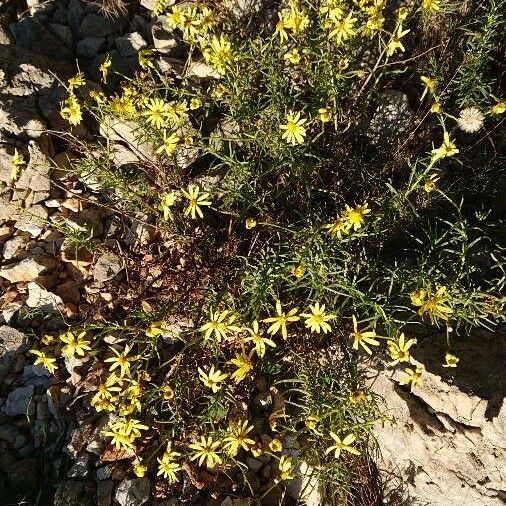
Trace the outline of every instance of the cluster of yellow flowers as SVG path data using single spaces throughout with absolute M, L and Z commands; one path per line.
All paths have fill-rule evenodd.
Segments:
M 81 123 L 82 119 L 82 112 L 81 105 L 75 94 L 74 90 L 85 84 L 84 76 L 80 71 L 76 76 L 72 77 L 68 80 L 68 87 L 67 85 L 68 96 L 61 104 L 60 114 L 62 118 L 69 122 L 70 125 L 77 125 Z
M 160 198 L 160 204 L 163 214 L 164 220 L 173 219 L 172 209 L 179 199 L 181 194 L 188 202 L 184 211 L 184 216 L 189 216 L 193 219 L 196 219 L 197 215 L 201 218 L 203 218 L 203 213 L 201 207 L 205 206 L 207 207 L 212 205 L 212 201 L 209 198 L 209 193 L 205 192 L 201 192 L 200 186 L 190 184 L 187 190 L 181 189 L 178 191 L 172 191 L 162 194 Z
M 370 214 L 371 210 L 366 202 L 365 204 L 356 206 L 355 209 L 345 204 L 345 210 L 337 216 L 333 222 L 325 225 L 325 227 L 330 235 L 334 238 L 342 239 L 344 235 L 348 234 L 352 231 L 356 231 L 361 228 L 365 220 L 366 215 Z
M 14 154 L 11 159 L 11 174 L 10 178 L 12 182 L 16 181 L 19 175 L 19 172 L 22 167 L 26 165 L 25 161 L 22 155 L 18 152 L 17 147 L 14 152 Z

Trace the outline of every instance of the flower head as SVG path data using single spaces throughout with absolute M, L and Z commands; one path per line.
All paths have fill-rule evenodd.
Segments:
M 111 365 L 108 371 L 112 371 L 118 367 L 120 370 L 120 377 L 122 378 L 129 375 L 130 371 L 131 362 L 137 361 L 139 359 L 139 355 L 128 356 L 128 353 L 131 351 L 132 347 L 127 344 L 125 348 L 121 353 L 114 348 L 110 347 L 109 349 L 113 352 L 115 356 L 104 360 L 104 362 L 111 362 Z
M 246 376 L 253 368 L 253 364 L 251 359 L 254 349 L 247 356 L 243 349 L 240 354 L 236 354 L 235 359 L 231 359 L 228 363 L 236 366 L 238 368 L 232 373 L 231 378 L 237 383 L 241 382 Z
M 221 312 L 213 312 L 211 309 L 209 321 L 202 326 L 199 330 L 204 333 L 204 340 L 209 340 L 213 335 L 219 343 L 223 339 L 227 339 L 229 333 L 236 333 L 241 331 L 242 329 L 234 324 L 237 315 L 232 314 L 228 309 Z
M 13 181 L 17 180 L 19 173 L 19 169 L 25 165 L 25 162 L 23 156 L 18 152 L 17 148 L 15 148 L 13 157 L 11 159 L 11 181 Z
M 144 114 L 148 123 L 158 129 L 162 128 L 166 125 L 167 119 L 169 112 L 170 105 L 162 99 L 158 98 L 152 98 L 146 105 L 146 110 Z
M 278 481 L 291 480 L 293 477 L 293 464 L 290 456 L 282 455 L 280 458 L 278 465 L 278 468 L 280 472 L 279 479 L 275 480 Z
M 492 105 L 491 112 L 494 114 L 504 114 L 502 113 L 506 112 L 506 100 L 499 100 L 493 107 Z
M 207 200 L 209 197 L 209 193 L 200 193 L 200 188 L 195 185 L 189 185 L 188 190 L 181 190 L 181 193 L 187 198 L 189 202 L 187 207 L 184 212 L 185 217 L 186 216 L 190 215 L 192 219 L 196 219 L 197 214 L 201 218 L 203 218 L 203 214 L 200 206 L 211 206 L 213 201 Z
M 306 130 L 304 126 L 307 120 L 301 117 L 301 111 L 297 112 L 289 111 L 286 117 L 286 124 L 280 125 L 281 130 L 285 130 L 281 137 L 293 145 L 300 144 L 304 143 L 304 138 L 306 134 Z
M 34 363 L 34 365 L 42 365 L 49 373 L 54 374 L 56 369 L 58 368 L 55 363 L 57 358 L 48 357 L 45 353 L 38 350 L 33 349 L 29 352 L 37 356 L 37 358 Z
M 107 84 L 107 78 L 110 66 L 112 64 L 110 55 L 108 53 L 105 59 L 99 66 L 99 71 L 102 75 L 102 81 Z
M 246 328 L 246 330 L 250 335 L 243 339 L 244 344 L 250 342 L 256 347 L 254 349 L 259 357 L 263 357 L 265 354 L 267 345 L 273 348 L 277 346 L 272 340 L 266 337 L 260 332 L 259 327 L 258 321 L 254 321 L 252 327 L 253 328 Z
M 334 456 L 337 460 L 343 450 L 355 455 L 360 455 L 360 451 L 350 445 L 356 440 L 356 436 L 352 434 L 349 434 L 341 440 L 339 436 L 333 432 L 330 432 L 330 435 L 334 442 L 334 444 L 326 449 L 325 454 L 327 455 L 333 451 L 334 451 Z
M 206 387 L 210 388 L 214 393 L 218 392 L 221 388 L 220 383 L 228 377 L 228 374 L 224 374 L 220 369 L 216 369 L 212 365 L 208 373 L 207 373 L 199 367 L 198 372 L 201 380 Z
M 228 435 L 224 439 L 224 448 L 231 456 L 235 456 L 241 448 L 248 452 L 251 446 L 256 442 L 247 435 L 252 431 L 254 427 L 248 424 L 248 420 L 240 420 L 235 422 L 231 423 L 227 431 Z
M 325 334 L 332 330 L 328 322 L 336 318 L 336 315 L 330 314 L 325 314 L 325 304 L 320 305 L 317 301 L 314 305 L 309 305 L 310 313 L 302 313 L 301 316 L 306 318 L 305 325 L 313 332 L 320 333 L 322 330 Z
M 355 315 L 352 316 L 354 330 L 353 335 L 354 340 L 353 345 L 353 349 L 358 350 L 360 345 L 370 356 L 372 352 L 368 345 L 378 346 L 380 343 L 375 338 L 377 334 L 373 331 L 368 331 L 362 332 L 358 330 L 358 324 Z
M 406 343 L 404 333 L 401 333 L 397 341 L 391 340 L 387 342 L 389 354 L 392 360 L 388 365 L 393 366 L 401 362 L 410 362 L 410 349 L 412 345 L 416 343 L 416 339 L 409 339 Z
M 391 56 L 398 50 L 404 53 L 405 49 L 401 40 L 406 34 L 410 32 L 410 30 L 402 30 L 402 24 L 399 24 L 396 32 L 392 36 L 387 46 L 387 52 L 386 50 L 388 56 Z
M 358 205 L 354 209 L 347 205 L 345 206 L 346 210 L 343 214 L 343 219 L 348 223 L 349 227 L 354 229 L 355 231 L 361 228 L 363 223 L 365 220 L 365 216 L 371 212 L 371 210 L 366 202 L 362 205 Z
M 261 321 L 265 323 L 271 323 L 270 327 L 268 328 L 267 332 L 274 335 L 280 330 L 282 335 L 285 340 L 288 336 L 287 325 L 288 323 L 293 322 L 300 320 L 300 316 L 297 316 L 298 309 L 294 308 L 285 313 L 282 308 L 280 300 L 277 300 L 276 305 L 276 316 L 267 318 Z
M 427 76 L 421 76 L 421 80 L 424 85 L 424 89 L 420 100 L 424 100 L 423 99 L 427 93 L 428 92 L 433 93 L 437 84 L 437 81 Z
M 218 453 L 218 448 L 222 442 L 218 441 L 214 441 L 211 436 L 206 437 L 201 435 L 201 441 L 188 445 L 191 450 L 193 450 L 193 454 L 190 459 L 193 460 L 197 460 L 200 467 L 205 461 L 208 468 L 214 468 L 218 464 L 222 464 L 222 460 Z
M 85 355 L 85 351 L 90 351 L 91 349 L 89 345 L 90 341 L 84 339 L 86 332 L 84 331 L 75 336 L 73 332 L 69 331 L 59 336 L 60 340 L 66 345 L 62 349 L 62 354 L 67 357 L 74 357 L 74 355 L 83 356 Z
M 459 117 L 457 121 L 458 125 L 460 129 L 467 133 L 474 133 L 478 131 L 482 127 L 484 123 L 485 117 L 481 111 L 476 107 L 469 107 L 460 111 Z
M 167 193 L 162 194 L 160 198 L 161 200 L 160 205 L 163 212 L 163 216 L 165 221 L 169 219 L 173 219 L 172 210 L 171 208 L 174 206 L 179 196 L 178 192 L 172 191 Z
M 424 370 L 424 366 L 420 364 L 413 368 L 405 368 L 404 370 L 405 376 L 400 380 L 400 384 L 403 385 L 410 384 L 410 392 L 416 386 L 422 382 L 422 377 Z
M 61 117 L 67 121 L 72 125 L 77 125 L 81 123 L 82 119 L 82 112 L 81 107 L 75 95 L 70 94 L 66 100 L 62 104 L 60 112 Z
M 445 131 L 442 145 L 438 148 L 432 150 L 432 158 L 433 162 L 438 160 L 441 158 L 453 156 L 455 154 L 459 153 L 459 149 L 457 149 L 455 144 L 450 138 L 448 133 Z
M 176 134 L 172 133 L 168 136 L 167 133 L 164 129 L 163 136 L 163 143 L 157 148 L 156 153 L 158 154 L 164 152 L 168 157 L 172 156 L 176 149 L 180 138 Z
M 459 361 L 458 357 L 448 352 L 445 355 L 445 364 L 443 364 L 443 367 L 448 368 L 456 368 Z

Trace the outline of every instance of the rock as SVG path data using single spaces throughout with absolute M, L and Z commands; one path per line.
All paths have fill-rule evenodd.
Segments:
M 55 289 L 55 293 L 65 302 L 72 302 L 70 303 L 78 304 L 81 298 L 80 292 L 78 286 L 74 280 L 69 280 L 59 285 Z
M 137 56 L 138 52 L 143 49 L 147 47 L 147 43 L 139 32 L 133 32 L 121 37 L 118 37 L 115 41 L 116 47 L 121 55 L 126 58 L 133 57 Z
M 35 308 L 44 313 L 52 313 L 58 311 L 58 306 L 63 305 L 61 298 L 43 288 L 35 282 L 30 282 L 28 285 L 28 298 L 26 301 L 26 305 L 31 308 Z
M 81 23 L 79 29 L 79 34 L 80 38 L 93 37 L 105 37 L 116 32 L 120 31 L 123 25 L 123 21 L 121 18 L 105 17 L 97 13 L 87 13 Z
M 367 135 L 373 144 L 389 141 L 405 132 L 410 126 L 410 122 L 412 114 L 407 95 L 401 92 L 392 90 L 385 93 L 381 99 L 381 103 L 374 114 L 367 131 Z
M 111 252 L 107 252 L 100 256 L 97 261 L 93 269 L 93 275 L 95 280 L 99 283 L 103 283 L 112 279 L 120 272 L 123 267 L 123 263 L 120 257 L 115 254 Z
M 40 275 L 45 273 L 55 267 L 55 262 L 52 258 L 43 256 L 35 256 L 24 259 L 19 262 L 7 265 L 0 268 L 0 277 L 7 279 L 10 283 L 27 282 L 35 281 Z
M 196 61 L 192 61 L 189 66 L 187 73 L 188 77 L 195 77 L 200 79 L 215 78 L 219 78 L 220 74 L 212 67 L 202 60 L 198 60 Z
M 140 5 L 148 10 L 152 11 L 154 8 L 157 2 L 157 0 L 141 0 L 140 3 Z
M 106 39 L 103 37 L 88 36 L 79 41 L 76 46 L 76 54 L 81 57 L 88 58 L 93 58 L 98 54 L 105 49 L 106 45 Z
M 149 500 L 150 488 L 150 483 L 148 478 L 138 478 L 134 479 L 125 479 L 117 486 L 115 497 L 121 506 L 140 506 Z
M 10 447 L 14 448 L 17 440 L 20 435 L 19 429 L 13 425 L 5 424 L 0 426 L 0 439 L 6 442 Z
M 97 483 L 97 506 L 108 506 L 111 504 L 113 488 L 114 488 L 114 482 L 111 480 L 104 480 Z
M 30 237 L 23 235 L 17 235 L 12 239 L 11 239 L 4 244 L 3 252 L 3 256 L 4 260 L 9 260 L 19 258 L 21 257 L 23 253 L 27 254 L 25 248 L 29 241 L 30 241 Z
M 71 29 L 65 24 L 55 23 L 49 23 L 47 26 L 51 33 L 66 46 L 70 48 L 73 44 L 73 37 Z
M 67 478 L 83 478 L 88 475 L 89 467 L 89 463 L 90 455 L 86 453 L 79 457 L 74 463 L 67 473 Z
M 10 467 L 8 473 L 8 477 L 10 488 L 18 492 L 22 491 L 22 495 L 25 496 L 31 492 L 36 491 L 39 485 L 40 479 L 40 463 L 37 459 L 31 458 L 28 458 L 14 462 Z
M 418 343 L 413 352 L 416 359 L 425 365 L 424 382 L 411 392 L 397 384 L 401 373 L 380 370 L 372 382 L 372 390 L 383 398 L 388 409 L 388 419 L 395 422 L 375 427 L 375 436 L 381 449 L 382 461 L 378 464 L 385 472 L 404 477 L 404 490 L 400 492 L 392 480 L 386 495 L 393 498 L 403 494 L 420 504 L 426 503 L 432 506 L 469 505 L 498 506 L 503 503 L 506 478 L 506 406 L 503 402 L 503 392 L 497 390 L 504 377 L 504 364 L 506 360 L 506 341 L 496 335 L 487 338 L 474 336 L 461 340 L 455 339 L 453 352 L 461 359 L 456 370 L 442 368 L 446 343 L 444 337 L 437 335 Z
M 10 392 L 3 408 L 2 407 L 2 412 L 8 416 L 26 415 L 30 415 L 30 408 L 34 392 L 34 385 L 27 385 L 29 386 L 19 387 Z
M 84 15 L 84 10 L 80 1 L 81 0 L 70 0 L 68 4 L 68 8 L 66 13 L 67 15 L 68 24 L 74 33 L 77 33 L 83 17 Z
M 167 26 L 165 17 L 159 17 L 152 26 L 151 32 L 154 48 L 160 53 L 165 54 L 172 53 L 172 51 L 181 46 L 182 40 L 175 30 L 171 29 Z
M 29 50 L 36 54 L 41 54 L 52 58 L 56 60 L 63 60 L 70 59 L 71 55 L 69 49 L 65 46 L 40 22 L 34 17 L 27 17 L 22 19 L 18 22 L 12 25 L 12 30 L 18 46 Z
M 28 233 L 34 238 L 39 236 L 42 232 L 47 223 L 48 215 L 48 210 L 42 205 L 38 204 L 22 210 L 21 215 L 14 224 L 14 228 Z
M 255 472 L 257 472 L 263 467 L 263 463 L 255 458 L 249 457 L 246 460 L 246 462 L 249 468 Z
M 318 506 L 323 504 L 322 496 L 319 491 L 319 484 L 316 475 L 315 469 L 305 462 L 301 462 L 296 468 L 295 471 L 294 478 L 287 482 L 286 489 L 287 495 L 291 497 L 297 501 L 297 504 L 302 503 L 308 506 Z
M 88 490 L 84 482 L 72 480 L 68 480 L 60 483 L 55 493 L 54 502 L 54 506 L 93 506 L 93 501 L 92 499 L 93 495 L 90 490 Z

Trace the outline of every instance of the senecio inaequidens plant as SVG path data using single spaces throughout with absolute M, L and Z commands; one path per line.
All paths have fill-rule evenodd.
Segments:
M 94 410 L 111 414 L 103 436 L 131 458 L 132 470 L 139 477 L 151 472 L 176 488 L 187 465 L 205 467 L 219 474 L 242 473 L 249 495 L 262 496 L 248 481 L 246 458 L 267 455 L 276 462 L 275 483 L 293 479 L 300 461 L 310 462 L 329 494 L 345 495 L 362 460 L 368 458 L 373 424 L 383 418 L 379 400 L 371 393 L 357 364 L 371 355 L 388 367 L 403 369 L 400 382 L 414 389 L 423 384 L 424 364 L 414 358 L 421 329 L 446 335 L 446 351 L 440 362 L 445 369 L 459 366 L 453 346 L 459 335 L 504 319 L 506 257 L 500 243 L 501 218 L 493 213 L 491 200 L 503 183 L 486 137 L 494 135 L 506 108 L 506 102 L 485 77 L 494 61 L 494 44 L 501 25 L 487 15 L 487 6 L 473 2 L 468 12 L 459 11 L 453 1 L 425 0 L 398 5 L 384 0 L 284 1 L 269 22 L 264 16 L 238 20 L 227 2 L 215 7 L 198 1 L 181 7 L 157 0 L 152 13 L 164 16 L 168 28 L 180 33 L 188 61 L 167 80 L 155 48 L 139 51 L 139 72 L 108 94 L 95 89 L 87 94 L 82 72 L 69 79 L 60 115 L 73 127 L 91 116 L 104 126 L 118 120 L 131 125 L 138 138 L 152 144 L 154 156 L 145 162 L 158 177 L 128 180 L 113 163 L 108 143 L 99 143 L 95 177 L 117 182 L 116 192 L 108 196 L 124 209 L 157 216 L 158 226 L 182 241 L 199 230 L 218 243 L 228 230 L 243 247 L 227 278 L 214 280 L 203 308 L 176 308 L 175 314 L 195 317 L 200 323 L 179 333 L 161 310 L 121 323 L 94 324 L 42 339 L 34 361 L 54 374 L 62 357 L 87 357 L 99 365 L 100 380 L 89 400 Z M 401 135 L 381 146 L 370 140 L 364 122 L 387 89 L 407 89 L 414 116 Z M 461 44 L 463 53 L 478 44 L 484 57 L 460 68 L 448 49 Z M 469 92 L 472 72 L 487 82 L 486 93 Z M 106 85 L 114 68 L 108 55 L 97 70 Z M 253 407 L 257 392 L 277 396 L 277 402 Z M 17 151 L 12 160 L 12 180 L 16 179 L 25 162 Z M 207 167 L 182 165 L 179 158 L 190 152 Z M 218 117 L 229 127 L 220 134 L 210 133 L 209 123 Z M 175 351 L 169 358 L 161 353 L 166 339 L 175 339 Z M 207 78 L 199 81 L 190 71 L 196 64 L 206 67 Z M 472 39 L 463 40 L 458 26 L 473 24 Z M 489 10 L 499 17 L 505 0 L 492 0 Z M 158 452 L 145 450 L 153 436 L 159 438 Z

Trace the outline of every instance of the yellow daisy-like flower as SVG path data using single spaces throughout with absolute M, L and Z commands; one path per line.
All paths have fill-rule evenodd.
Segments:
M 55 363 L 57 358 L 48 357 L 45 353 L 38 350 L 33 349 L 29 352 L 37 356 L 37 358 L 34 363 L 34 365 L 42 365 L 49 373 L 54 374 L 56 369 L 59 369 Z
M 264 336 L 259 330 L 259 326 L 258 321 L 254 321 L 252 327 L 253 328 L 247 328 L 246 330 L 250 335 L 244 338 L 243 342 L 246 343 L 251 342 L 255 347 L 254 349 L 259 357 L 263 357 L 265 354 L 267 345 L 273 348 L 277 346 L 272 340 Z
M 11 181 L 16 181 L 19 175 L 19 171 L 22 166 L 27 165 L 26 164 L 22 155 L 18 152 L 17 148 L 15 148 L 13 157 L 11 159 Z
M 199 329 L 202 332 L 204 332 L 204 340 L 209 340 L 214 335 L 218 343 L 227 338 L 229 333 L 236 333 L 242 331 L 241 327 L 233 324 L 236 319 L 236 315 L 232 314 L 229 310 L 225 310 L 220 313 L 218 311 L 214 312 L 211 309 L 210 314 L 210 320 Z
M 196 110 L 202 107 L 202 101 L 201 99 L 197 97 L 193 97 L 190 101 L 190 105 L 189 106 L 190 110 Z
M 61 117 L 67 121 L 72 125 L 77 125 L 81 123 L 82 119 L 82 113 L 81 106 L 78 101 L 74 94 L 70 94 L 69 96 L 62 104 L 60 112 Z
M 442 145 L 438 148 L 432 150 L 432 160 L 433 162 L 445 157 L 449 157 L 459 153 L 459 149 L 457 149 L 456 145 L 450 138 L 448 132 L 445 131 Z
M 352 208 L 346 204 L 346 209 L 343 214 L 343 219 L 356 231 L 360 229 L 362 225 L 365 220 L 366 215 L 370 214 L 371 210 L 368 208 L 368 204 L 366 202 L 365 204 L 354 207 L 356 208 Z
M 289 480 L 293 479 L 293 466 L 291 458 L 285 455 L 282 455 L 279 461 L 278 466 L 280 473 L 279 479 L 274 480 L 279 481 Z
M 172 133 L 168 136 L 167 133 L 164 129 L 163 136 L 163 143 L 157 148 L 156 153 L 159 154 L 163 152 L 170 157 L 175 151 L 177 147 L 178 143 L 180 139 L 176 134 Z
M 331 121 L 332 117 L 332 114 L 330 110 L 326 108 L 319 108 L 318 110 L 320 122 L 325 123 Z
M 200 188 L 195 185 L 189 185 L 188 192 L 182 189 L 181 192 L 189 201 L 188 205 L 184 212 L 184 216 L 190 215 L 192 219 L 196 219 L 197 214 L 201 218 L 203 218 L 203 214 L 200 206 L 212 206 L 212 201 L 207 200 L 209 196 L 209 193 L 200 193 Z
M 270 450 L 274 453 L 280 452 L 283 450 L 283 446 L 280 440 L 278 439 L 272 439 L 268 445 Z
M 102 81 L 103 83 L 107 83 L 107 79 L 108 73 L 112 63 L 111 58 L 109 54 L 107 54 L 106 59 L 101 63 L 99 67 L 99 71 L 102 75 Z
M 422 378 L 424 370 L 424 366 L 420 364 L 421 365 L 417 365 L 415 369 L 411 368 L 405 368 L 404 371 L 405 375 L 400 381 L 400 385 L 405 385 L 410 384 L 410 391 L 412 391 L 416 386 L 422 382 Z
M 147 469 L 148 468 L 140 463 L 136 463 L 133 468 L 133 471 L 136 476 L 136 477 L 141 478 L 145 476 Z
M 393 366 L 401 362 L 410 362 L 410 349 L 412 345 L 416 343 L 416 339 L 409 339 L 406 343 L 404 333 L 401 333 L 397 341 L 391 340 L 387 342 L 389 354 L 392 360 L 388 365 Z
M 300 278 L 305 275 L 306 269 L 306 268 L 304 264 L 303 263 L 299 263 L 299 264 L 293 266 L 291 270 L 292 275 L 296 277 L 296 278 Z
M 494 114 L 504 114 L 502 113 L 506 112 L 506 100 L 499 100 L 493 107 L 492 105 L 491 112 Z
M 212 437 L 201 436 L 201 441 L 196 443 L 190 444 L 187 446 L 195 453 L 189 460 L 197 460 L 200 467 L 205 461 L 208 468 L 213 468 L 217 465 L 222 464 L 222 460 L 217 451 L 221 443 L 220 441 L 213 441 Z
M 178 192 L 172 191 L 162 195 L 160 199 L 162 200 L 160 204 L 163 212 L 163 217 L 166 222 L 169 219 L 173 219 L 172 210 L 171 208 L 174 206 L 179 196 Z
M 431 104 L 430 112 L 433 113 L 440 113 L 441 111 L 441 103 L 436 101 Z
M 131 362 L 135 362 L 139 359 L 139 355 L 128 356 L 128 354 L 131 350 L 133 346 L 126 345 L 125 349 L 120 353 L 114 348 L 110 347 L 109 349 L 113 352 L 115 356 L 104 360 L 104 362 L 110 362 L 111 364 L 109 371 L 113 372 L 116 368 L 120 368 L 120 377 L 122 378 L 129 375 L 130 371 Z
M 158 129 L 162 128 L 166 125 L 170 107 L 168 103 L 163 100 L 159 98 L 150 99 L 146 106 L 147 110 L 143 113 L 148 123 Z
M 459 361 L 458 357 L 448 352 L 445 355 L 445 362 L 442 366 L 442 367 L 449 368 L 456 368 Z
M 254 440 L 248 437 L 248 434 L 252 431 L 254 427 L 248 424 L 248 420 L 239 420 L 239 421 L 231 423 L 227 431 L 228 435 L 223 440 L 224 444 L 223 446 L 229 455 L 236 456 L 240 448 L 247 451 L 255 444 Z
M 421 76 L 421 80 L 424 85 L 424 89 L 420 100 L 422 101 L 427 93 L 428 92 L 432 93 L 433 95 L 435 88 L 437 84 L 437 81 L 427 76 Z
M 421 5 L 422 9 L 423 10 L 431 12 L 436 12 L 440 10 L 440 0 L 423 0 Z
M 231 378 L 237 384 L 242 381 L 253 368 L 253 363 L 251 359 L 253 352 L 252 350 L 247 356 L 243 349 L 240 354 L 236 354 L 235 359 L 231 359 L 228 363 L 236 366 L 237 369 L 232 373 Z
M 423 187 L 425 192 L 430 193 L 437 190 L 437 182 L 438 182 L 440 178 L 435 174 L 431 174 L 426 180 L 424 183 Z
M 229 375 L 222 373 L 220 369 L 215 370 L 214 366 L 211 367 L 208 373 L 205 373 L 199 366 L 198 371 L 201 380 L 206 387 L 210 388 L 214 393 L 218 392 L 221 388 L 220 383 L 226 379 Z
M 353 36 L 356 35 L 356 31 L 354 29 L 354 25 L 357 20 L 358 19 L 353 17 L 353 12 L 350 12 L 346 18 L 337 19 L 333 19 L 333 28 L 329 34 L 329 38 L 334 38 L 337 45 L 339 45 Z
M 277 22 L 275 30 L 275 34 L 279 35 L 280 39 L 280 42 L 283 43 L 288 39 L 288 34 L 286 30 L 287 28 L 286 20 L 281 13 L 278 12 L 278 22 Z
M 317 301 L 314 305 L 309 305 L 310 313 L 302 313 L 301 316 L 306 318 L 305 323 L 306 327 L 310 329 L 312 333 L 313 332 L 320 333 L 322 330 L 326 335 L 331 329 L 330 325 L 327 322 L 332 320 L 336 318 L 336 315 L 332 314 L 325 314 L 325 304 L 320 305 Z
M 286 119 L 287 123 L 280 126 L 281 130 L 285 130 L 281 137 L 293 145 L 302 144 L 304 140 L 306 134 L 306 130 L 303 125 L 306 123 L 307 119 L 301 117 L 301 112 L 295 112 L 291 111 L 287 114 Z
M 59 338 L 65 345 L 62 349 L 62 354 L 67 357 L 74 357 L 74 355 L 83 356 L 85 355 L 85 351 L 90 351 L 91 349 L 89 345 L 90 341 L 84 339 L 86 333 L 85 331 L 81 332 L 78 336 L 75 336 L 73 332 L 70 331 L 60 335 Z
M 226 37 L 224 34 L 220 34 L 218 38 L 215 34 L 211 40 L 210 47 L 204 51 L 204 57 L 216 70 L 219 74 L 224 75 L 228 66 L 233 62 L 233 55 L 230 41 Z
M 334 440 L 334 444 L 326 449 L 325 454 L 327 455 L 333 451 L 334 452 L 334 456 L 337 460 L 343 450 L 350 453 L 354 455 L 360 455 L 360 451 L 350 445 L 356 440 L 356 436 L 352 434 L 349 434 L 341 440 L 339 436 L 333 432 L 330 432 L 330 437 Z
M 289 61 L 291 64 L 295 65 L 299 63 L 300 63 L 301 57 L 299 52 L 297 48 L 293 48 L 293 49 L 284 54 L 284 59 Z
M 245 221 L 245 228 L 248 230 L 250 230 L 256 227 L 257 225 L 257 220 L 254 218 L 247 218 Z
M 328 231 L 332 238 L 336 239 L 342 239 L 344 234 L 346 234 L 350 231 L 351 225 L 349 221 L 342 217 L 337 216 L 334 221 L 324 226 Z
M 381 343 L 375 339 L 376 335 L 375 331 L 370 331 L 360 332 L 358 329 L 358 323 L 354 314 L 352 317 L 354 330 L 353 335 L 354 341 L 352 346 L 354 350 L 358 350 L 360 345 L 370 356 L 372 352 L 368 345 L 377 346 Z
M 277 300 L 276 305 L 276 316 L 267 318 L 261 321 L 265 323 L 271 323 L 270 327 L 268 328 L 267 332 L 274 335 L 280 330 L 282 335 L 285 340 L 288 336 L 287 327 L 287 323 L 294 322 L 300 320 L 300 316 L 297 316 L 298 309 L 294 308 L 285 313 L 282 309 L 280 300 Z
M 437 289 L 436 293 L 432 294 L 430 290 L 427 290 L 424 298 L 421 304 L 416 304 L 413 302 L 414 305 L 420 305 L 419 313 L 421 316 L 427 312 L 431 318 L 436 318 L 447 319 L 454 311 L 447 305 L 449 298 L 445 285 Z
M 74 88 L 76 88 L 85 85 L 85 81 L 83 72 L 77 72 L 79 73 L 74 76 L 68 79 L 68 89 L 70 93 Z
M 170 13 L 167 14 L 166 19 L 167 23 L 170 28 L 178 28 L 182 29 L 184 25 L 185 21 L 185 15 L 181 8 L 177 6 L 173 6 Z
M 406 34 L 410 32 L 410 30 L 403 30 L 401 25 L 399 25 L 397 30 L 392 36 L 387 46 L 387 50 L 386 52 L 388 56 L 392 56 L 397 50 L 399 50 L 404 53 L 405 49 L 401 40 Z

